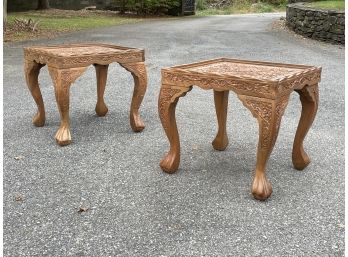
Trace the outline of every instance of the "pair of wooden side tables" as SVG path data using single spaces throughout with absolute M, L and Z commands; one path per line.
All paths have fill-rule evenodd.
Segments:
M 310 160 L 303 147 L 303 141 L 315 117 L 318 106 L 318 85 L 321 75 L 321 67 L 220 58 L 206 61 L 162 69 L 162 85 L 159 96 L 158 107 L 159 115 L 170 144 L 170 149 L 160 163 L 162 170 L 168 173 L 173 173 L 178 169 L 180 160 L 180 144 L 175 115 L 175 109 L 179 98 L 183 96 L 195 86 L 205 89 L 213 89 L 215 106 L 218 124 L 217 134 L 212 143 L 214 149 L 222 151 L 226 149 L 228 142 L 226 127 L 228 99 L 229 91 L 234 91 L 245 106 L 259 122 L 259 140 L 257 153 L 256 168 L 251 191 L 254 197 L 259 200 L 265 200 L 272 194 L 272 188 L 265 174 L 266 165 L 276 140 L 282 116 L 288 103 L 290 94 L 294 91 L 299 93 L 302 106 L 302 111 L 293 146 L 292 159 L 294 167 L 299 170 L 303 169 L 309 164 Z M 108 110 L 103 97 L 106 84 L 108 65 L 114 62 L 118 63 L 132 74 L 135 83 L 130 112 L 130 124 L 134 132 L 141 132 L 144 128 L 144 124 L 139 115 L 139 108 L 147 88 L 147 77 L 144 54 L 144 50 L 133 48 L 102 44 L 74 44 L 70 45 L 40 46 L 24 48 L 25 60 L 25 74 L 28 87 L 39 109 L 33 119 L 34 126 L 43 126 L 45 122 L 45 114 L 44 105 L 39 86 L 38 77 L 40 69 L 46 64 L 54 84 L 55 94 L 61 119 L 61 123 L 55 137 L 59 145 L 68 145 L 71 141 L 69 118 L 69 92 L 70 86 L 86 69 L 90 65 L 95 65 L 97 80 L 97 102 L 95 110 L 98 116 L 105 116 Z

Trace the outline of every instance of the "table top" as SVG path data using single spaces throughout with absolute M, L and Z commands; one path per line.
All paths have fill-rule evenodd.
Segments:
M 162 69 L 162 84 L 181 86 L 190 86 L 195 85 L 205 89 L 224 90 L 231 90 L 235 91 L 239 94 L 243 94 L 275 99 L 283 94 L 287 94 L 293 90 L 301 89 L 306 85 L 314 85 L 320 81 L 321 73 L 321 67 L 301 65 L 267 62 L 244 60 L 223 58 L 204 61 L 171 67 Z
M 68 44 L 44 46 L 33 46 L 24 48 L 25 58 L 30 60 L 34 60 L 40 63 L 61 67 L 73 67 L 81 65 L 86 65 L 93 64 L 93 62 L 104 62 L 100 64 L 107 64 L 118 60 L 126 62 L 131 61 L 144 61 L 144 50 L 142 49 L 106 44 L 91 43 L 86 43 L 82 44 Z
M 224 58 L 217 59 L 170 67 L 164 70 L 171 70 L 187 72 L 191 72 L 192 75 L 197 74 L 216 76 L 222 76 L 249 79 L 254 79 L 262 81 L 279 81 L 283 79 L 300 75 L 310 71 L 320 71 L 320 67 L 301 65 L 267 62 L 244 60 Z

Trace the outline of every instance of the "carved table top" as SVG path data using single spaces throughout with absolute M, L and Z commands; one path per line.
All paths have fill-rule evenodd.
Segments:
M 105 65 L 114 62 L 124 63 L 135 62 L 144 62 L 144 50 L 140 49 L 120 46 L 95 43 L 91 43 L 89 44 L 69 44 L 45 46 L 33 46 L 24 48 L 25 60 L 33 61 L 53 67 L 60 68 L 67 68 L 87 66 L 95 63 Z
M 292 90 L 301 88 L 307 85 L 317 84 L 320 80 L 321 72 L 321 67 L 265 62 L 221 58 L 162 69 L 162 83 L 172 85 L 187 86 L 196 85 L 205 89 L 226 90 L 233 90 L 240 94 L 259 96 L 274 99 Z

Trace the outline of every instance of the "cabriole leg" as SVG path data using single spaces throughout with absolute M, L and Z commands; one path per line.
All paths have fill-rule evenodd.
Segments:
M 162 170 L 168 173 L 174 173 L 178 169 L 180 161 L 180 144 L 175 115 L 175 110 L 179 97 L 184 96 L 192 87 L 179 87 L 163 85 L 162 86 L 159 97 L 158 106 L 159 114 L 161 122 L 166 134 L 170 144 L 170 149 L 168 153 L 164 157 L 160 163 Z
M 266 168 L 267 162 L 270 156 L 277 137 L 282 116 L 287 105 L 289 97 L 288 95 L 277 100 L 271 100 L 254 97 L 244 96 L 239 96 L 245 106 L 252 112 L 253 116 L 257 118 L 259 123 L 259 138 L 255 176 L 253 180 L 251 191 L 255 199 L 262 200 L 266 200 L 272 193 L 272 187 L 266 176 Z
M 218 131 L 216 136 L 212 143 L 214 149 L 221 151 L 225 150 L 228 145 L 228 138 L 226 130 L 227 113 L 228 101 L 229 91 L 215 91 L 214 89 L 214 99 L 216 112 L 218 123 Z
M 26 81 L 28 87 L 35 102 L 36 102 L 38 109 L 36 114 L 33 118 L 33 124 L 38 127 L 44 126 L 45 120 L 45 111 L 44 104 L 38 81 L 38 78 L 40 70 L 44 65 L 31 60 L 25 60 L 25 65 L 24 65 Z
M 307 154 L 304 150 L 303 145 L 303 141 L 315 118 L 318 106 L 319 95 L 318 88 L 318 84 L 311 86 L 307 86 L 302 89 L 296 91 L 299 93 L 302 106 L 302 111 L 300 119 L 293 144 L 292 159 L 294 167 L 299 170 L 303 170 L 311 162 Z
M 107 79 L 108 65 L 104 65 L 94 64 L 95 70 L 96 70 L 97 84 L 97 101 L 96 105 L 95 110 L 98 116 L 105 116 L 108 111 L 108 109 L 104 101 L 104 95 L 106 83 Z
M 134 132 L 139 132 L 143 130 L 145 126 L 141 118 L 139 113 L 139 109 L 146 91 L 147 85 L 147 76 L 146 67 L 144 62 L 138 62 L 136 63 L 120 63 L 120 65 L 130 72 L 134 79 L 134 89 L 133 94 L 130 111 L 130 124 Z
M 56 140 L 59 145 L 63 146 L 67 145 L 71 143 L 71 139 L 69 119 L 69 100 L 70 86 L 86 69 L 86 67 L 78 68 L 64 69 L 60 69 L 49 67 L 49 72 L 54 84 L 55 90 L 55 94 L 58 107 L 61 119 L 61 123 L 59 128 L 55 135 Z

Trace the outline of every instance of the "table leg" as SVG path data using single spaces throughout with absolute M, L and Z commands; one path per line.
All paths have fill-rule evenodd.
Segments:
M 228 144 L 228 138 L 226 130 L 227 113 L 228 101 L 229 91 L 215 91 L 214 89 L 214 99 L 216 112 L 218 123 L 218 131 L 216 136 L 212 143 L 214 149 L 221 151 L 225 150 Z
M 164 172 L 170 173 L 174 173 L 178 169 L 180 161 L 180 144 L 175 115 L 175 110 L 179 97 L 183 96 L 193 88 L 191 87 L 179 87 L 164 85 L 162 85 L 160 92 L 158 104 L 158 109 L 161 122 L 166 134 L 170 144 L 170 149 L 169 151 L 160 162 L 160 166 Z
M 145 126 L 141 118 L 139 113 L 139 109 L 146 91 L 147 85 L 147 76 L 146 67 L 144 62 L 138 62 L 136 63 L 120 63 L 121 66 L 131 73 L 134 79 L 134 89 L 133 94 L 130 111 L 130 124 L 133 131 L 138 132 L 142 131 Z
M 253 116 L 257 118 L 259 123 L 259 139 L 257 155 L 257 160 L 255 174 L 252 185 L 252 189 L 251 191 L 255 199 L 262 200 L 266 200 L 272 193 L 272 188 L 271 184 L 266 177 L 265 171 L 266 169 L 266 165 L 271 153 L 277 137 L 282 116 L 288 103 L 289 95 L 288 95 L 276 100 L 265 99 L 254 97 L 238 95 L 238 97 L 242 100 L 243 104 L 252 112 Z
M 48 67 L 50 75 L 53 81 L 55 89 L 55 94 L 57 103 L 61 118 L 61 123 L 59 128 L 56 133 L 55 138 L 58 144 L 62 146 L 67 145 L 71 143 L 71 139 L 69 119 L 69 100 L 70 86 L 86 69 L 86 67 L 66 69 L 59 69 L 51 67 Z
M 97 101 L 96 105 L 95 110 L 98 116 L 105 116 L 108 111 L 108 109 L 104 101 L 104 95 L 106 83 L 107 79 L 108 65 L 104 65 L 94 64 L 95 70 L 96 70 L 97 84 Z
M 25 60 L 25 64 L 24 66 L 26 81 L 28 87 L 35 102 L 36 102 L 38 109 L 36 114 L 33 118 L 33 124 L 38 127 L 44 126 L 45 120 L 45 111 L 44 104 L 41 93 L 38 81 L 38 78 L 40 70 L 44 65 L 31 60 Z
M 312 86 L 307 86 L 302 89 L 296 91 L 299 93 L 302 106 L 302 111 L 301 116 L 296 133 L 293 145 L 292 158 L 293 164 L 296 169 L 302 170 L 309 165 L 310 160 L 307 154 L 304 150 L 303 146 L 303 142 L 306 135 L 313 122 L 317 112 L 319 96 L 318 86 L 317 84 Z

